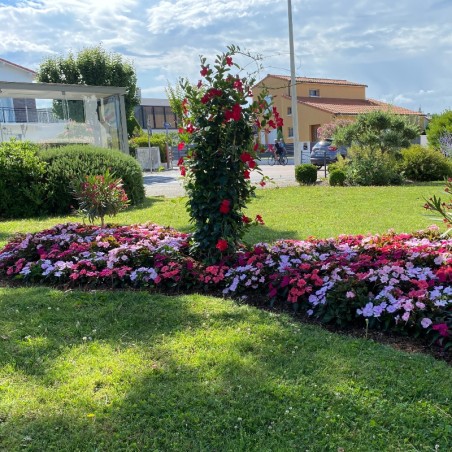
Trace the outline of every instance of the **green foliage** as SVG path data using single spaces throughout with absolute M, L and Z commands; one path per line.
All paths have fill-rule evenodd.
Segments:
M 46 188 L 45 184 L 46 164 L 39 159 L 38 154 L 39 147 L 29 142 L 12 141 L 0 143 L 0 217 L 7 218 L 16 218 L 36 215 L 40 213 L 42 206 L 45 202 L 45 192 Z
M 98 217 L 101 221 L 101 226 L 104 227 L 105 223 L 104 219 L 106 215 L 112 217 L 116 216 L 119 212 L 126 209 L 129 203 L 127 196 L 123 188 L 122 179 L 116 179 L 112 173 L 107 169 L 103 175 L 87 175 L 84 179 L 75 184 L 74 192 L 74 196 L 79 205 L 77 213 L 83 217 L 88 219 L 92 224 Z
M 141 167 L 133 157 L 124 154 L 119 151 L 88 146 L 73 145 L 41 151 L 40 156 L 47 164 L 46 177 L 48 193 L 48 197 L 45 208 L 47 213 L 65 213 L 69 212 L 74 203 L 72 188 L 73 182 L 83 179 L 87 175 L 95 175 L 104 174 L 108 169 L 123 181 L 125 191 L 132 204 L 140 204 L 144 199 L 144 191 Z
M 42 62 L 37 72 L 37 81 L 41 82 L 50 83 L 83 84 L 87 85 L 104 86 L 126 87 L 125 103 L 126 117 L 131 118 L 134 113 L 134 108 L 139 102 L 137 95 L 137 80 L 134 67 L 131 62 L 124 60 L 120 54 L 107 52 L 102 46 L 84 48 L 75 57 L 70 51 L 67 56 L 49 57 Z M 69 101 L 73 109 L 72 118 L 77 121 L 83 121 L 80 101 L 77 107 L 76 101 Z M 54 105 L 57 115 L 61 110 L 61 101 L 57 101 Z M 130 123 L 131 130 L 127 129 L 130 137 L 133 133 L 135 125 Z
M 346 176 L 346 181 L 351 185 L 371 186 L 392 185 L 397 185 L 401 184 L 403 180 L 398 168 L 396 159 L 390 155 L 379 150 L 374 150 L 367 148 L 361 148 L 351 147 L 348 153 L 349 159 L 346 164 L 345 168 Z
M 295 178 L 299 184 L 315 184 L 317 179 L 317 167 L 312 164 L 303 164 L 295 166 Z
M 426 130 L 429 145 L 438 151 L 441 150 L 440 140 L 441 136 L 447 133 L 452 133 L 452 110 L 446 110 L 442 113 L 433 115 L 428 125 L 427 132 Z
M 217 56 L 212 66 L 206 62 L 206 58 L 201 57 L 201 71 L 202 81 L 195 86 L 185 79 L 180 80 L 180 93 L 184 95 L 179 106 L 174 111 L 182 113 L 181 119 L 183 131 L 181 139 L 193 145 L 181 167 L 181 171 L 185 176 L 185 186 L 188 196 L 187 209 L 195 229 L 193 237 L 192 252 L 208 261 L 217 261 L 234 252 L 252 220 L 244 216 L 243 210 L 254 194 L 255 187 L 251 185 L 249 177 L 250 171 L 257 169 L 256 161 L 258 145 L 254 143 L 254 128 L 256 124 L 267 130 L 276 128 L 283 124 L 275 109 L 272 109 L 265 99 L 265 92 L 252 101 L 251 90 L 255 80 L 251 77 L 241 77 L 230 72 L 235 68 L 242 70 L 233 60 L 237 55 L 244 56 L 238 47 L 229 46 L 227 52 Z M 173 105 L 178 99 L 172 99 Z
M 338 128 L 336 130 L 333 137 L 335 144 L 349 146 L 353 145 L 362 148 L 367 148 L 373 151 L 389 152 L 394 154 L 401 149 L 409 146 L 412 140 L 416 138 L 420 133 L 418 125 L 406 117 L 383 111 L 374 111 L 374 112 L 358 115 L 356 121 L 347 126 Z
M 434 212 L 440 215 L 440 218 L 437 218 L 445 223 L 448 229 L 445 233 L 445 235 L 449 234 L 452 230 L 452 178 L 447 178 L 444 193 L 451 198 L 447 201 L 443 201 L 443 199 L 434 195 L 427 200 L 424 206 L 427 210 Z
M 351 125 L 352 121 L 348 119 L 337 119 L 329 123 L 323 125 L 319 128 L 317 132 L 317 136 L 321 139 L 331 139 L 339 128 L 345 127 Z
M 335 169 L 329 172 L 329 182 L 330 186 L 343 186 L 345 182 L 346 178 L 346 176 L 345 172 L 339 169 Z
M 167 161 L 166 154 L 166 143 L 167 141 L 166 134 L 162 133 L 153 133 L 149 138 L 147 132 L 143 131 L 140 135 L 131 139 L 130 142 L 135 149 L 141 147 L 148 148 L 149 143 L 151 147 L 158 147 L 160 152 L 160 158 L 163 163 Z
M 414 145 L 406 149 L 402 150 L 403 161 L 401 162 L 400 167 L 403 172 L 405 177 L 414 181 L 432 181 L 444 179 L 447 176 L 452 174 L 452 165 L 448 160 L 441 152 L 434 149 L 428 148 L 418 145 Z

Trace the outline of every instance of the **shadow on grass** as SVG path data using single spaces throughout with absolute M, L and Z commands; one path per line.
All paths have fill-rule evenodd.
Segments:
M 351 450 L 358 444 L 365 444 L 368 450 L 402 450 L 407 438 L 413 447 L 424 450 L 429 443 L 447 446 L 451 391 L 445 369 L 428 359 L 424 362 L 368 341 L 347 339 L 311 326 L 300 326 L 287 318 L 212 298 L 193 296 L 168 297 L 140 292 L 61 292 L 44 288 L 5 290 L 0 303 L 1 331 L 12 336 L 2 341 L 1 361 L 4 368 L 14 368 L 22 379 L 27 375 L 34 386 L 44 392 L 21 413 L 4 416 L 0 442 L 14 450 L 28 437 L 32 450 L 47 450 L 52 447 L 64 450 L 248 450 L 336 450 L 338 446 Z M 122 364 L 130 353 L 136 355 L 129 368 Z M 40 348 L 37 337 L 47 337 L 47 343 Z M 87 374 L 86 381 L 76 384 L 81 374 Z M 69 354 L 62 364 L 57 358 Z M 92 342 L 82 338 L 93 335 Z
M 296 230 L 289 230 L 270 228 L 265 225 L 259 225 L 257 226 L 252 226 L 246 233 L 244 237 L 245 243 L 256 243 L 263 242 L 272 243 L 278 240 L 299 240 L 300 238 Z

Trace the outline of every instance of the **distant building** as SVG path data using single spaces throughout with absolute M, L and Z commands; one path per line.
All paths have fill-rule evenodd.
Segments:
M 415 118 L 422 131 L 424 127 L 425 115 L 418 111 L 411 110 L 375 100 L 366 98 L 366 85 L 345 80 L 301 77 L 296 77 L 296 87 L 299 140 L 303 142 L 315 142 L 318 138 L 318 128 L 337 119 L 352 119 L 360 114 L 378 110 L 388 111 L 398 114 Z M 255 85 L 254 89 L 256 93 L 266 87 L 274 105 L 277 109 L 284 121 L 283 135 L 286 142 L 293 143 L 292 101 L 290 89 L 291 78 L 287 76 L 269 74 L 261 81 Z
M 0 123 L 13 122 L 20 123 L 37 121 L 36 103 L 35 99 L 23 98 L 12 98 L 0 97 Z M 16 64 L 7 60 L 0 58 L 0 81 L 17 82 L 25 82 L 29 83 L 34 81 L 36 76 L 36 72 L 32 70 Z
M 159 132 L 163 132 L 167 130 L 172 131 L 177 130 L 177 117 L 171 108 L 168 99 L 146 98 L 142 98 L 139 106 L 135 107 L 135 116 L 138 122 L 143 129 L 148 129 L 149 127 L 152 131 Z

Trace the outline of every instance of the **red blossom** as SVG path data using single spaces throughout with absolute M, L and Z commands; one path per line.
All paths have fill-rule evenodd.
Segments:
M 181 176 L 185 176 L 186 174 L 186 170 L 185 166 L 180 166 L 180 172 Z
M 263 225 L 265 224 L 263 220 L 261 215 L 257 214 L 259 215 L 256 215 L 255 221 L 260 224 Z
M 227 56 L 226 59 L 226 63 L 228 66 L 232 66 L 233 65 L 232 58 L 233 57 Z
M 241 119 L 241 115 L 242 109 L 240 105 L 241 104 L 236 103 L 232 108 L 232 110 L 226 110 L 225 113 L 225 121 L 234 120 L 234 121 L 238 121 Z
M 183 165 L 184 161 L 184 157 L 180 157 L 177 163 L 177 166 L 179 166 Z
M 249 170 L 245 170 L 243 173 L 244 180 L 245 179 L 250 179 L 250 172 Z
M 249 224 L 251 222 L 251 218 L 248 217 L 244 215 L 242 217 L 242 222 L 246 224 Z
M 223 239 L 220 239 L 217 241 L 216 248 L 222 252 L 226 250 L 228 247 L 228 243 L 227 241 Z
M 202 66 L 201 69 L 200 73 L 202 77 L 204 77 L 208 74 L 210 70 L 209 70 L 208 66 Z
M 252 160 L 252 156 L 249 153 L 245 152 L 241 154 L 240 158 L 243 163 L 246 163 Z
M 226 199 L 222 201 L 219 209 L 220 213 L 225 214 L 229 213 L 231 208 L 231 201 Z
M 180 142 L 178 145 L 178 149 L 179 151 L 184 149 L 185 145 L 185 144 L 184 142 Z
M 265 180 L 261 180 L 259 184 L 260 184 L 263 188 L 266 184 Z

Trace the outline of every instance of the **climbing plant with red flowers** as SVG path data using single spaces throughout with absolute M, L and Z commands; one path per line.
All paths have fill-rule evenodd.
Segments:
M 190 142 L 190 149 L 186 157 L 179 162 L 181 173 L 185 178 L 185 186 L 188 196 L 187 209 L 194 227 L 191 251 L 207 261 L 216 262 L 235 252 L 247 227 L 254 223 L 263 223 L 261 216 L 254 221 L 244 215 L 243 211 L 253 195 L 255 189 L 250 180 L 250 171 L 260 172 L 257 159 L 260 148 L 257 138 L 261 129 L 268 130 L 282 126 L 282 120 L 277 112 L 266 99 L 266 93 L 262 93 L 258 98 L 254 98 L 251 89 L 255 81 L 252 76 L 241 77 L 242 69 L 235 61 L 235 56 L 245 57 L 237 46 L 229 46 L 226 52 L 217 56 L 213 64 L 209 64 L 205 58 L 201 56 L 200 81 L 195 85 L 184 79 L 179 80 L 182 96 L 179 104 L 181 116 L 181 147 Z

